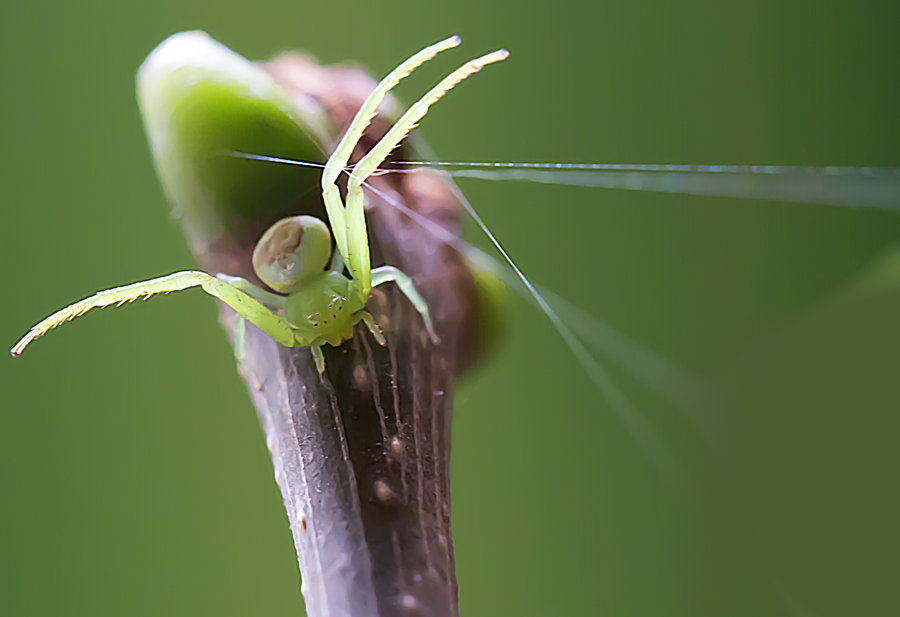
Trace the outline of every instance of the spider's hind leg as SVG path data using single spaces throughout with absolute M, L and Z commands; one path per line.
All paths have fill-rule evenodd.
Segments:
M 361 321 L 366 325 L 380 346 L 386 346 L 386 340 L 382 331 L 375 321 L 373 316 L 367 311 L 361 310 L 354 314 L 353 324 L 358 323 Z
M 323 375 L 325 371 L 325 361 L 324 356 L 321 350 L 321 345 L 313 343 L 309 345 L 310 350 L 312 354 L 317 369 L 320 375 Z
M 427 303 L 419 293 L 410 277 L 394 266 L 382 266 L 372 270 L 372 283 L 373 287 L 392 281 L 395 282 L 421 316 L 426 327 L 430 338 L 434 344 L 439 344 L 439 339 L 434 329 Z

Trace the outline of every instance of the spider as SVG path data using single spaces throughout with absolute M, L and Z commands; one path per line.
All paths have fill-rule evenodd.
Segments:
M 305 215 L 287 217 L 273 224 L 256 244 L 252 257 L 253 269 L 260 280 L 277 293 L 263 290 L 246 280 L 221 273 L 215 276 L 199 271 L 185 271 L 100 292 L 64 308 L 38 323 L 10 351 L 18 357 L 29 343 L 51 329 L 96 307 L 121 304 L 160 293 L 167 293 L 198 286 L 237 311 L 236 350 L 240 355 L 244 319 L 251 322 L 280 344 L 287 347 L 309 347 L 320 373 L 324 372 L 325 363 L 321 348 L 325 344 L 335 346 L 352 337 L 354 324 L 363 322 L 381 345 L 386 340 L 371 314 L 365 310 L 372 288 L 394 281 L 420 314 L 433 342 L 437 342 L 427 305 L 409 277 L 394 266 L 371 267 L 362 185 L 425 115 L 429 107 L 461 81 L 491 63 L 506 59 L 508 51 L 498 50 L 470 61 L 451 73 L 411 106 L 380 140 L 352 168 L 348 168 L 350 155 L 387 93 L 416 68 L 440 52 L 459 45 L 460 37 L 453 36 L 423 49 L 399 65 L 381 81 L 363 103 L 325 165 L 321 179 L 322 193 L 332 232 L 319 218 Z M 335 183 L 342 172 L 349 175 L 345 204 Z M 330 263 L 333 232 L 336 249 Z M 346 265 L 350 278 L 342 274 Z

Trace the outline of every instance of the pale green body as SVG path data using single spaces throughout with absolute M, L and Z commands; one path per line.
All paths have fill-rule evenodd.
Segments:
M 349 158 L 387 93 L 413 70 L 440 52 L 460 44 L 459 37 L 450 37 L 415 54 L 386 76 L 366 99 L 324 167 L 321 181 L 323 198 L 332 232 L 318 218 L 299 216 L 280 220 L 262 236 L 254 251 L 253 266 L 260 279 L 280 294 L 264 290 L 243 279 L 222 274 L 214 277 L 202 272 L 187 271 L 100 292 L 58 311 L 32 328 L 10 351 L 17 357 L 31 341 L 53 328 L 96 307 L 121 304 L 142 297 L 198 286 L 228 304 L 238 315 L 235 332 L 236 351 L 241 355 L 243 346 L 243 319 L 250 321 L 282 345 L 290 347 L 309 346 L 320 372 L 325 368 L 320 347 L 325 344 L 336 346 L 353 335 L 353 326 L 362 320 L 382 345 L 385 339 L 371 315 L 364 310 L 373 287 L 393 280 L 421 314 L 433 342 L 437 342 L 426 304 L 407 275 L 390 265 L 371 269 L 362 185 L 425 114 L 428 108 L 458 83 L 490 63 L 505 59 L 508 54 L 503 49 L 470 61 L 446 77 L 407 110 L 389 131 L 352 169 L 348 169 Z M 343 172 L 349 175 L 345 206 L 335 181 Z M 325 269 L 331 249 L 331 235 L 337 247 L 329 268 Z M 351 278 L 343 275 L 344 263 Z
M 334 346 L 353 336 L 354 314 L 365 308 L 351 293 L 350 281 L 340 273 L 329 271 L 308 284 L 302 292 L 288 296 L 284 304 L 284 318 L 291 326 L 298 341 L 304 341 L 308 345 L 320 340 Z

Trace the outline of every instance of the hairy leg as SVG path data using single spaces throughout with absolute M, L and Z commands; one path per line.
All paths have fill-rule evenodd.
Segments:
M 348 236 L 348 228 L 358 226 L 358 221 L 348 224 L 346 211 L 335 182 L 348 165 L 350 157 L 365 129 L 377 112 L 378 107 L 388 92 L 416 68 L 442 51 L 458 45 L 460 41 L 458 37 L 452 37 L 428 47 L 403 62 L 383 79 L 366 99 L 346 130 L 339 143 L 326 163 L 321 180 L 324 202 L 338 250 L 345 258 L 351 274 L 356 279 L 359 275 L 356 270 L 358 263 L 368 263 L 368 243 L 351 240 Z M 363 218 L 361 233 L 365 236 L 365 222 Z M 366 279 L 368 282 L 368 272 L 364 272 Z
M 286 346 L 296 346 L 297 342 L 289 325 L 280 316 L 275 314 L 260 302 L 243 291 L 225 282 L 200 271 L 184 271 L 149 280 L 99 292 L 56 312 L 33 327 L 11 350 L 12 356 L 19 356 L 30 342 L 56 327 L 95 308 L 121 304 L 161 293 L 165 294 L 198 286 L 208 293 L 222 300 L 241 315 L 256 325 L 276 341 Z
M 397 147 L 407 135 L 426 114 L 429 108 L 460 82 L 479 71 L 488 64 L 501 61 L 509 55 L 505 50 L 499 50 L 470 61 L 448 75 L 409 108 L 384 136 L 353 168 L 348 183 L 345 213 L 347 241 L 348 246 L 347 267 L 354 279 L 360 279 L 359 292 L 363 300 L 367 299 L 370 289 L 365 285 L 370 279 L 370 270 L 369 251 L 364 209 L 364 198 L 362 184 L 384 161 L 393 149 Z

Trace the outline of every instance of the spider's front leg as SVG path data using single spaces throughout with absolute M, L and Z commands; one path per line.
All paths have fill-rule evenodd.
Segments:
M 279 312 L 284 307 L 284 298 L 258 288 L 244 279 L 220 274 L 215 278 L 211 277 L 201 285 L 204 290 L 220 299 L 237 312 L 236 320 L 246 320 L 252 323 L 278 343 L 288 347 L 297 346 L 297 341 L 292 328 Z M 234 333 L 235 355 L 240 362 L 243 358 L 244 338 L 244 323 L 237 323 Z
M 342 202 L 335 182 L 341 173 L 346 170 L 352 152 L 385 96 L 399 81 L 417 67 L 440 52 L 460 44 L 458 37 L 452 37 L 427 48 L 405 61 L 380 82 L 360 108 L 323 170 L 322 181 L 323 197 L 338 249 L 343 256 L 352 278 L 351 295 L 364 306 L 374 285 L 394 280 L 421 315 L 433 341 L 437 342 L 427 305 L 407 275 L 392 266 L 385 266 L 372 271 L 365 216 L 363 185 L 367 179 L 384 161 L 393 149 L 397 147 L 433 104 L 457 84 L 488 64 L 505 59 L 509 54 L 503 49 L 470 61 L 443 79 L 405 112 L 381 139 L 352 169 L 347 186 L 346 207 Z
M 285 301 L 284 297 L 261 289 L 243 278 L 232 276 L 222 273 L 217 273 L 216 278 L 236 288 L 259 302 L 278 317 L 283 310 Z M 235 312 L 232 330 L 232 336 L 235 360 L 241 365 L 246 357 L 245 349 L 246 331 L 246 318 L 238 312 Z
M 285 297 L 262 289 L 242 277 L 232 276 L 222 273 L 217 273 L 216 278 L 238 289 L 256 300 L 274 312 L 284 309 Z
M 370 258 L 361 190 L 348 190 L 348 201 L 346 209 L 335 183 L 340 175 L 345 172 L 352 154 L 366 128 L 370 123 L 388 92 L 415 69 L 441 52 L 461 44 L 458 36 L 453 36 L 430 46 L 413 55 L 394 69 L 381 81 L 364 101 L 326 163 L 321 180 L 324 201 L 338 250 L 344 258 L 352 277 L 360 280 L 357 299 L 365 305 L 370 289 Z M 372 171 L 384 160 L 392 147 L 375 164 Z
M 296 338 L 292 329 L 282 316 L 277 314 L 254 297 L 255 292 L 251 293 L 201 271 L 186 271 L 99 292 L 58 311 L 34 326 L 11 350 L 13 356 L 19 356 L 29 343 L 48 331 L 93 309 L 113 305 L 119 306 L 125 303 L 157 294 L 166 294 L 200 286 L 206 293 L 218 298 L 230 306 L 242 317 L 250 321 L 279 343 L 288 346 L 297 346 Z M 264 293 L 247 283 L 255 291 Z

